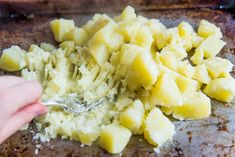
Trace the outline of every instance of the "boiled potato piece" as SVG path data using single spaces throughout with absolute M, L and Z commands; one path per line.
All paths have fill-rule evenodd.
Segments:
M 221 38 L 222 36 L 222 34 L 220 28 L 219 29 L 216 25 L 205 20 L 201 20 L 199 24 L 198 30 L 198 34 L 203 37 L 207 38 L 209 36 L 215 35 L 216 37 Z
M 48 43 L 41 43 L 40 46 L 40 48 L 47 52 L 51 52 L 56 49 L 56 47 Z
M 120 113 L 119 120 L 122 126 L 123 126 L 129 129 L 135 134 L 141 133 L 141 129 L 140 131 L 144 117 L 144 107 L 141 101 L 139 100 L 137 100 L 132 103 L 127 109 Z
M 175 81 L 169 74 L 165 73 L 162 74 L 162 75 L 154 86 L 152 87 L 151 92 L 151 100 L 152 104 L 154 104 L 168 107 L 175 106 L 181 106 L 183 102 L 182 97 L 182 95 Z
M 209 117 L 211 113 L 211 102 L 209 97 L 208 97 L 204 94 L 200 92 L 189 92 L 185 94 L 184 97 L 183 105 L 181 106 L 174 107 L 173 112 L 173 117 L 181 120 L 186 119 L 200 119 Z
M 208 37 L 203 41 L 202 42 L 197 49 L 202 49 L 204 53 L 204 57 L 207 58 L 213 57 L 217 55 L 226 44 L 226 43 L 217 37 L 215 36 L 210 36 Z
M 132 6 L 127 6 L 122 12 L 120 16 L 119 15 L 119 20 L 126 21 L 132 20 L 136 20 L 137 18 L 134 8 L 130 7 Z
M 54 35 L 55 40 L 58 42 L 62 42 L 65 35 L 69 32 L 75 28 L 75 25 L 73 20 L 68 20 L 61 18 L 62 19 L 58 19 L 51 21 L 50 26 L 52 31 Z
M 133 44 L 123 44 L 120 51 L 120 63 L 126 65 L 130 65 L 132 63 L 136 56 L 137 55 L 140 53 L 145 53 L 145 50 L 142 48 Z
M 108 51 L 105 44 L 102 44 L 90 42 L 88 45 L 90 50 L 90 52 L 93 57 L 97 63 L 101 66 L 107 61 L 110 55 L 108 52 Z
M 217 78 L 213 80 L 204 88 L 203 92 L 209 96 L 218 100 L 225 102 L 231 102 L 235 94 L 235 80 L 232 78 Z
M 194 63 L 192 64 L 198 65 L 203 63 L 204 57 L 204 53 L 203 49 L 199 48 L 198 47 L 195 51 L 195 52 L 191 58 L 189 59 Z
M 192 77 L 194 73 L 194 69 L 190 63 L 186 60 L 186 61 L 179 62 L 177 68 L 177 72 L 189 78 L 191 78 Z
M 95 14 L 91 20 L 90 20 L 84 25 L 82 27 L 87 33 L 89 37 L 90 38 L 98 31 L 109 23 L 114 23 L 114 22 L 108 15 L 104 14 Z
M 127 85 L 127 87 L 130 91 L 134 91 L 140 89 L 141 88 L 141 84 L 135 73 L 134 74 L 133 70 L 130 70 L 127 75 L 126 81 Z
M 174 54 L 170 51 L 164 48 L 163 48 L 160 54 L 159 53 L 159 58 L 163 65 L 164 65 L 172 70 L 176 71 L 178 66 L 178 62 Z
M 79 45 L 80 46 L 87 42 L 88 38 L 88 35 L 86 31 L 84 31 L 84 29 L 76 27 L 75 28 L 71 30 L 71 31 L 66 34 L 65 35 L 63 39 L 65 41 L 74 41 L 76 45 Z
M 26 66 L 26 62 L 25 58 L 26 52 L 19 47 L 17 46 L 11 46 L 10 48 L 4 49 L 2 55 L 0 59 L 0 69 L 11 72 L 15 71 L 19 71 L 20 70 Z
M 134 44 L 135 44 L 148 50 L 150 50 L 153 40 L 152 35 L 148 27 L 146 26 L 142 26 L 137 32 L 135 36 L 133 36 L 132 40 L 131 38 L 131 43 Z
M 195 48 L 197 48 L 201 43 L 204 39 L 204 38 L 198 35 L 194 32 L 192 35 L 192 46 Z
M 96 128 L 88 127 L 87 128 L 81 129 L 79 129 L 78 134 L 79 140 L 80 140 L 82 144 L 89 145 L 90 145 L 99 137 L 100 133 L 100 129 Z
M 194 31 L 192 26 L 187 22 L 184 21 L 182 22 L 177 26 L 179 33 L 180 36 L 184 38 L 191 38 L 191 36 Z
M 175 127 L 173 123 L 166 117 L 162 114 L 161 110 L 157 109 L 159 108 L 154 107 L 148 114 L 144 122 L 144 136 L 147 141 L 151 144 L 159 147 L 168 140 L 172 140 L 173 136 L 175 132 Z
M 130 41 L 132 36 L 135 36 L 139 29 L 141 25 L 141 22 L 135 21 L 136 20 L 132 20 L 128 21 L 124 21 L 118 22 L 118 27 L 117 32 L 118 32 L 124 36 L 124 38 L 125 42 L 129 42 Z
M 152 19 L 148 21 L 147 20 L 146 25 L 149 29 L 151 33 L 154 40 L 154 43 L 156 43 L 158 49 L 161 49 L 168 44 L 167 43 L 166 29 L 165 25 L 164 25 L 157 20 L 153 19 Z
M 119 153 L 123 150 L 128 143 L 130 139 L 131 135 L 131 131 L 128 129 L 124 127 L 117 124 L 109 124 L 111 125 L 106 125 L 101 131 L 100 137 L 99 140 L 99 145 L 104 149 L 110 153 L 114 154 Z
M 200 87 L 199 81 L 198 83 L 197 81 L 187 77 L 180 75 L 175 79 L 177 86 L 178 84 L 178 87 L 182 93 L 190 92 L 195 91 L 197 91 Z
M 132 68 L 137 77 L 142 85 L 145 89 L 149 89 L 157 80 L 158 74 L 159 73 L 158 68 L 156 64 L 152 58 L 151 59 L 151 54 L 149 54 L 146 50 L 146 52 L 138 54 L 135 58 L 132 64 Z
M 209 74 L 213 79 L 230 73 L 232 71 L 233 65 L 229 60 L 218 57 L 215 57 L 211 58 L 204 60 L 204 62 L 208 71 Z
M 206 68 L 205 64 L 203 64 L 195 66 L 194 70 L 194 74 L 192 78 L 199 81 L 200 82 L 206 84 L 208 84 L 210 80 L 210 78 L 208 74 L 207 68 Z

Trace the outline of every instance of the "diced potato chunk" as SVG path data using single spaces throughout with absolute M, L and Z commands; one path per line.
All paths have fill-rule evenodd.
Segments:
M 166 117 L 162 114 L 162 113 L 158 108 L 154 107 L 149 113 L 146 118 L 144 124 L 144 136 L 145 138 L 149 143 L 159 147 L 168 140 L 172 140 L 175 133 L 175 127 L 173 123 Z
M 177 72 L 189 78 L 191 78 L 192 77 L 194 73 L 194 69 L 190 63 L 186 60 L 187 61 L 183 61 L 178 63 Z
M 98 31 L 109 23 L 114 23 L 114 22 L 110 17 L 105 14 L 95 14 L 92 19 L 93 20 L 89 20 L 82 28 L 88 33 L 89 38 L 91 37 Z
M 78 132 L 79 141 L 80 140 L 82 144 L 89 145 L 90 145 L 99 137 L 100 133 L 100 129 L 98 128 L 93 128 L 94 126 L 93 127 L 89 127 L 82 129 L 81 128 Z
M 165 25 L 164 25 L 157 20 L 153 19 L 152 19 L 148 21 L 147 20 L 146 25 L 149 29 L 156 44 L 158 48 L 158 49 L 162 49 L 166 44 L 167 46 L 167 42 L 166 29 Z
M 75 28 L 75 25 L 73 20 L 68 20 L 61 18 L 62 19 L 58 19 L 51 21 L 50 26 L 53 33 L 56 41 L 58 42 L 62 42 L 65 35 L 66 34 Z
M 193 78 L 197 80 L 202 83 L 207 84 L 209 83 L 210 79 L 209 75 L 208 74 L 207 69 L 205 65 L 206 64 L 203 64 L 195 66 L 194 71 L 194 73 Z
M 225 102 L 231 102 L 235 94 L 235 80 L 232 78 L 218 78 L 211 81 L 210 82 L 204 89 L 203 92 L 209 96 L 218 100 Z
M 192 35 L 192 46 L 195 48 L 199 46 L 203 40 L 203 38 L 202 37 L 198 35 L 194 32 Z
M 195 52 L 191 58 L 189 59 L 194 63 L 192 64 L 198 65 L 203 63 L 204 57 L 204 51 L 200 48 L 201 49 L 197 48 L 195 51 Z
M 202 49 L 204 53 L 204 57 L 207 58 L 213 57 L 217 55 L 226 44 L 226 43 L 218 38 L 219 37 L 214 36 L 210 36 L 208 37 L 201 43 L 197 49 Z
M 141 133 L 141 131 L 140 129 L 142 125 L 142 123 L 144 116 L 144 107 L 141 101 L 139 100 L 135 100 L 132 105 L 128 107 L 125 111 L 121 112 L 120 115 L 119 120 L 121 124 L 122 125 L 127 128 L 131 130 L 134 134 Z
M 87 42 L 88 38 L 88 35 L 86 31 L 84 31 L 84 29 L 76 27 L 75 28 L 71 30 L 71 31 L 66 34 L 65 35 L 63 39 L 63 40 L 67 41 L 69 40 L 70 42 L 70 40 L 75 42 L 75 44 L 80 46 Z
M 127 6 L 122 12 L 120 16 L 120 20 L 124 20 L 122 21 L 129 20 L 135 20 L 137 17 L 135 13 L 134 7 L 133 9 L 131 6 Z
M 173 53 L 164 48 L 163 48 L 159 56 L 159 58 L 163 65 L 164 65 L 172 70 L 176 70 L 178 66 L 178 62 Z
M 158 68 L 156 64 L 152 58 L 151 59 L 151 54 L 149 54 L 146 50 L 146 52 L 138 54 L 135 58 L 132 64 L 133 71 L 134 71 L 137 77 L 142 85 L 145 89 L 149 89 L 156 81 L 159 73 Z
M 89 45 L 90 52 L 93 57 L 95 60 L 100 66 L 104 64 L 108 59 L 110 55 L 109 54 L 106 48 L 106 45 L 104 44 L 102 44 L 90 42 L 88 45 Z
M 40 48 L 47 52 L 51 52 L 56 49 L 55 46 L 52 45 L 48 43 L 41 43 L 40 46 Z
M 125 147 L 128 143 L 131 136 L 131 131 L 128 129 L 119 125 L 115 124 L 111 124 L 106 126 L 102 129 L 99 140 L 99 145 L 104 149 L 110 153 L 114 154 L 116 153 L 120 153 Z
M 200 87 L 200 86 L 199 82 L 198 82 L 194 80 L 181 75 L 179 75 L 175 80 L 178 86 L 178 87 L 182 93 L 190 92 L 195 91 L 197 91 Z
M 136 56 L 137 55 L 140 53 L 145 53 L 145 50 L 142 48 L 133 44 L 126 44 L 122 45 L 120 53 L 120 63 L 126 65 L 128 65 L 132 63 Z
M 198 34 L 201 36 L 206 38 L 207 37 L 213 35 L 217 36 L 219 38 L 223 37 L 222 36 L 222 34 L 220 28 L 219 29 L 216 25 L 205 20 L 201 20 L 199 24 L 198 30 Z
M 192 34 L 194 31 L 192 26 L 187 22 L 184 21 L 180 23 L 177 27 L 179 31 L 179 35 L 184 38 L 189 38 L 190 41 L 192 39 L 190 39 L 192 35 Z
M 11 72 L 20 70 L 26 66 L 25 55 L 25 51 L 20 48 L 21 47 L 15 46 L 11 46 L 10 48 L 4 49 L 2 55 L 0 59 L 0 69 Z
M 125 42 L 129 42 L 130 41 L 132 36 L 135 36 L 139 29 L 141 25 L 141 23 L 137 21 L 122 21 L 118 23 L 118 27 L 117 32 L 118 32 L 124 36 L 124 38 Z
M 221 76 L 221 75 L 223 76 L 224 74 L 228 74 L 232 71 L 233 65 L 229 60 L 218 57 L 214 57 L 212 58 L 211 58 L 204 60 L 204 62 L 208 71 L 209 75 L 213 78 L 216 78 Z
M 182 95 L 175 81 L 169 74 L 165 73 L 162 74 L 162 75 L 155 85 L 155 86 L 152 87 L 151 92 L 151 101 L 154 105 L 155 104 L 168 107 L 175 106 L 181 106 L 183 102 L 182 97 Z
M 177 60 L 181 60 L 185 58 L 186 56 L 187 58 L 187 53 L 182 45 L 175 42 L 175 41 L 171 41 L 173 42 L 170 42 L 167 46 L 162 49 L 163 52 L 163 49 L 167 48 L 168 49 L 173 53 Z
M 134 73 L 132 70 L 128 72 L 126 80 L 127 84 L 127 88 L 131 91 L 133 91 L 137 90 L 141 88 L 141 84 L 135 73 Z
M 181 120 L 186 119 L 200 119 L 209 117 L 209 116 L 211 113 L 211 105 L 210 98 L 200 92 L 190 92 L 184 95 L 184 101 L 182 106 L 180 106 L 174 107 L 173 116 L 173 117 Z
M 135 44 L 148 50 L 150 50 L 153 40 L 152 35 L 148 27 L 146 26 L 142 26 L 138 31 L 135 36 L 131 39 L 131 43 Z

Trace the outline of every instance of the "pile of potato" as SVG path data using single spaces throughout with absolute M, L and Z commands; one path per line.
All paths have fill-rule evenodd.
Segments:
M 230 61 L 216 56 L 226 44 L 222 39 L 222 34 L 220 28 L 213 24 L 205 20 L 201 20 L 196 33 L 190 24 L 183 21 L 176 27 L 168 28 L 156 19 L 148 19 L 140 15 L 136 15 L 135 10 L 129 6 L 123 10 L 121 14 L 112 19 L 105 14 L 95 14 L 93 18 L 80 28 L 75 25 L 73 20 L 59 19 L 53 20 L 50 25 L 56 41 L 60 43 L 60 48 L 65 51 L 65 55 L 70 55 L 77 50 L 73 47 L 85 47 L 97 65 L 102 69 L 106 63 L 111 64 L 116 70 L 117 68 L 125 69 L 125 75 L 113 79 L 122 80 L 125 98 L 130 98 L 133 100 L 116 115 L 116 121 L 102 127 L 98 138 L 100 146 L 111 153 L 120 153 L 126 146 L 132 134 L 143 134 L 146 140 L 153 145 L 160 146 L 168 140 L 172 138 L 175 132 L 174 124 L 164 115 L 171 115 L 175 118 L 181 120 L 185 119 L 189 120 L 205 118 L 211 114 L 211 102 L 210 97 L 223 102 L 231 102 L 235 94 L 235 80 L 230 74 L 234 65 Z M 25 51 L 16 46 L 4 50 L 0 62 L 0 68 L 7 71 L 17 71 L 28 67 Z M 50 45 L 43 45 L 44 52 L 55 48 Z M 116 107 L 119 107 L 116 102 Z

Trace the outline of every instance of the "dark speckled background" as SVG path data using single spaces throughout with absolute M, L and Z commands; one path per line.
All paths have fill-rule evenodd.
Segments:
M 138 13 L 150 18 L 155 18 L 159 19 L 166 25 L 170 27 L 176 25 L 184 19 L 196 27 L 200 19 L 206 19 L 221 27 L 224 34 L 224 40 L 228 43 L 222 51 L 221 56 L 229 59 L 235 65 L 235 28 L 234 9 L 229 8 L 230 12 L 226 11 L 227 6 L 231 5 L 234 1 L 210 0 L 206 1 L 198 0 L 158 0 L 135 0 L 129 1 L 125 0 L 117 1 L 113 0 L 109 1 L 105 0 L 81 0 L 69 1 L 61 0 L 56 1 L 40 0 L 35 0 L 30 2 L 14 1 L 5 1 L 0 0 L 0 49 L 6 48 L 13 44 L 17 44 L 24 48 L 28 48 L 30 44 L 43 42 L 47 42 L 55 44 L 49 28 L 49 21 L 57 17 L 62 17 L 74 19 L 78 27 L 86 22 L 92 16 L 94 12 L 111 12 L 115 14 L 128 4 L 131 4 L 137 8 Z M 235 156 L 235 108 L 232 103 L 226 104 L 213 101 L 213 112 L 209 119 L 190 121 L 175 121 L 177 133 L 175 134 L 173 142 L 166 143 L 163 147 L 160 148 L 159 153 L 155 153 L 152 146 L 148 144 L 140 137 L 134 136 L 122 154 L 122 155 L 128 157 L 157 156 L 170 156 L 174 157 L 179 156 L 191 157 L 208 156 Z M 94 144 L 90 147 L 81 147 L 79 143 L 60 139 L 56 139 L 49 143 L 45 143 L 40 147 L 38 156 L 70 157 L 107 156 L 111 156 Z M 35 156 L 35 148 L 39 141 L 32 141 L 32 132 L 28 131 L 18 132 L 0 146 L 0 157 L 10 156 L 25 157 Z M 120 156 L 119 154 L 112 156 Z M 225 4 L 223 8 L 222 4 Z M 10 18 L 11 16 L 16 18 Z

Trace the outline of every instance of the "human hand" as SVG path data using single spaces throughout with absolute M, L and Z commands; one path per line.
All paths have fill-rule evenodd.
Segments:
M 29 123 L 35 117 L 46 113 L 47 111 L 46 107 L 42 104 L 40 103 L 40 99 L 42 92 L 42 88 L 40 84 L 36 81 L 27 81 L 19 77 L 13 76 L 1 76 L 0 79 L 0 144 L 6 139 L 13 134 L 18 130 L 25 124 Z

